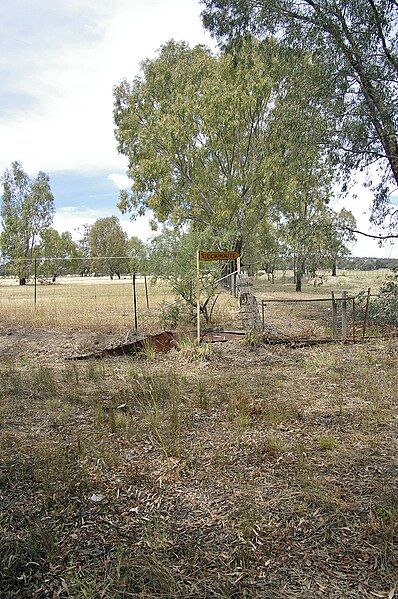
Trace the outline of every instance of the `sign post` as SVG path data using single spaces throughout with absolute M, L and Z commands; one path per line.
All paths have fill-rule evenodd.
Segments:
M 240 256 L 239 252 L 233 251 L 204 251 L 198 250 L 199 261 L 230 261 L 237 260 Z
M 196 291 L 197 313 L 197 342 L 199 346 L 201 338 L 200 323 L 200 293 L 201 289 L 200 276 L 200 252 L 201 251 L 197 250 L 197 264 L 196 287 Z
M 212 251 L 214 252 L 197 250 L 197 262 L 196 285 L 197 322 L 197 343 L 200 344 L 201 339 L 200 316 L 200 294 L 201 290 L 200 273 L 200 261 L 237 261 L 237 269 L 240 274 L 240 267 L 241 269 L 240 260 L 240 253 L 235 251 Z

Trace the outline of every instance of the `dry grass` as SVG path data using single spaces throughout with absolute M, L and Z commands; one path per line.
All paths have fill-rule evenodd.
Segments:
M 398 506 L 396 489 L 397 413 L 396 369 L 398 358 L 397 343 L 375 342 L 365 346 L 302 350 L 248 348 L 241 343 L 229 344 L 228 354 L 214 350 L 205 361 L 188 362 L 176 352 L 150 360 L 126 358 L 52 368 L 7 362 L 0 368 L 1 406 L 1 597 L 163 597 L 391 597 L 398 576 L 397 561 Z
M 50 328 L 56 330 L 82 330 L 121 333 L 134 327 L 132 279 L 112 280 L 103 277 L 87 278 L 72 277 L 58 279 L 55 284 L 37 285 L 37 310 L 34 306 L 34 285 L 21 286 L 15 284 L 15 280 L 3 279 L 0 283 L 0 317 L 3 323 L 11 325 L 19 325 L 40 328 Z M 173 302 L 175 298 L 169 285 L 158 281 L 155 285 L 148 281 L 149 310 L 146 305 L 145 288 L 143 279 L 137 279 L 137 290 L 138 319 L 140 330 L 150 332 L 157 330 L 162 326 L 162 306 Z M 235 302 L 225 294 L 218 300 L 214 315 L 215 324 L 224 322 L 234 317 L 236 310 Z
M 129 278 L 111 281 L 106 277 L 88 278 L 71 277 L 58 279 L 55 285 L 38 285 L 37 309 L 34 308 L 34 288 L 31 284 L 24 287 L 17 286 L 15 280 L 5 279 L 0 280 L 0 318 L 4 324 L 69 331 L 77 330 L 122 333 L 134 326 L 132 282 Z M 351 295 L 371 286 L 376 293 L 389 271 L 340 271 L 337 277 L 326 276 L 323 286 L 314 287 L 311 280 L 305 281 L 302 294 L 295 293 L 291 272 L 287 272 L 284 279 L 282 273 L 278 273 L 275 284 L 268 282 L 265 276 L 257 278 L 255 282 L 255 291 L 259 299 L 270 297 L 277 298 L 286 298 L 330 296 L 332 289 L 338 293 L 345 288 Z M 266 314 L 268 327 L 276 332 L 293 333 L 300 330 L 310 335 L 329 335 L 331 327 L 330 304 L 270 304 Z M 153 332 L 165 327 L 162 317 L 162 306 L 173 302 L 175 298 L 169 286 L 159 281 L 155 284 L 148 283 L 150 309 L 146 305 L 144 279 L 138 279 L 137 290 L 139 329 L 146 332 Z M 234 327 L 241 326 L 234 299 L 223 293 L 218 300 L 214 314 L 214 324 Z
M 269 300 L 265 307 L 265 317 L 266 331 L 273 335 L 301 336 L 314 337 L 332 337 L 332 311 L 331 302 L 279 303 L 273 303 L 274 299 L 301 299 L 331 298 L 331 292 L 335 291 L 335 297 L 341 297 L 342 291 L 347 291 L 349 296 L 353 297 L 371 287 L 371 294 L 377 294 L 386 277 L 391 271 L 384 269 L 377 271 L 339 271 L 337 276 L 333 277 L 328 273 L 320 273 L 323 277 L 323 284 L 315 287 L 311 279 L 305 279 L 302 293 L 296 293 L 292 272 L 279 273 L 274 284 L 270 283 L 265 275 L 258 277 L 255 282 L 255 289 L 258 300 Z M 363 314 L 359 313 L 356 304 L 356 335 L 362 334 Z M 374 336 L 383 335 L 383 330 L 374 323 L 369 323 L 367 332 Z M 348 301 L 348 315 L 349 335 L 352 336 L 352 302 Z M 341 318 L 341 303 L 339 303 L 339 318 Z M 371 302 L 376 301 L 372 297 Z
M 387 276 L 391 271 L 387 269 L 380 269 L 376 271 L 344 270 L 339 270 L 336 277 L 331 276 L 329 271 L 320 271 L 319 274 L 323 280 L 322 284 L 314 285 L 314 281 L 319 281 L 319 277 L 314 280 L 305 278 L 303 285 L 303 293 L 309 297 L 329 296 L 332 290 L 336 292 L 346 290 L 353 294 L 355 294 L 364 289 L 371 287 L 373 292 L 377 292 Z M 274 284 L 268 282 L 266 274 L 257 278 L 256 289 L 259 295 L 281 297 L 296 296 L 292 271 L 277 271 Z
M 390 340 L 351 346 L 340 345 L 302 349 L 263 346 L 259 343 L 227 342 L 201 354 L 189 341 L 168 354 L 52 364 L 36 356 L 1 360 L 0 368 L 0 599 L 83 598 L 303 598 L 394 598 L 398 581 L 397 404 L 398 341 Z M 58 320 L 57 327 L 73 326 L 72 309 L 68 320 Z M 89 326 L 102 325 L 97 314 Z M 111 315 L 106 326 L 114 326 Z

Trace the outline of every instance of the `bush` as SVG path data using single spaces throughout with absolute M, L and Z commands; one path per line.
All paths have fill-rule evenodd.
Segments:
M 163 327 L 175 329 L 180 325 L 188 324 L 193 321 L 195 317 L 195 313 L 193 309 L 185 303 L 177 302 L 176 303 L 169 305 L 161 307 L 160 321 Z
M 388 277 L 380 289 L 379 297 L 370 307 L 369 313 L 372 319 L 378 320 L 381 324 L 398 325 L 398 270 L 394 270 L 393 274 Z

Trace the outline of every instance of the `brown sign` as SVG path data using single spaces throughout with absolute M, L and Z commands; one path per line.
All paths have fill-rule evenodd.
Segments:
M 240 257 L 240 253 L 235 251 L 215 251 L 211 252 L 207 251 L 199 251 L 199 261 L 230 261 L 238 259 Z

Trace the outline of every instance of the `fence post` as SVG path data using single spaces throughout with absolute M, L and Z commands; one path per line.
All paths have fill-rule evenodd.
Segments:
M 342 340 L 346 342 L 347 336 L 347 300 L 345 299 L 347 296 L 347 291 L 343 291 L 342 294 L 342 299 L 343 297 L 342 304 Z
M 34 258 L 34 307 L 36 310 L 37 304 L 37 258 Z
M 336 302 L 334 293 L 332 290 L 332 338 L 335 339 L 337 338 L 337 302 Z
M 146 304 L 148 310 L 149 308 L 149 299 L 148 294 L 147 279 L 146 275 L 144 275 L 145 290 L 146 300 Z
M 133 276 L 133 300 L 134 314 L 134 318 L 135 330 L 137 333 L 138 328 L 138 324 L 137 307 L 136 285 L 136 274 L 134 271 Z
M 238 275 L 242 274 L 241 273 L 241 257 L 239 256 L 236 261 L 236 269 L 237 273 L 235 275 L 235 298 L 238 298 L 238 286 L 237 281 L 238 283 Z
M 196 309 L 197 315 L 196 313 L 197 321 L 197 342 L 200 346 L 201 338 L 200 314 L 200 297 L 201 293 L 200 268 L 200 254 L 198 248 L 196 255 Z
M 352 332 L 353 342 L 355 342 L 356 332 L 356 325 L 355 320 L 356 316 L 355 305 L 355 298 L 353 298 L 352 301 Z
M 367 325 L 369 308 L 370 296 L 371 288 L 368 288 L 366 304 L 365 311 L 363 326 L 362 336 L 363 340 L 365 337 Z

